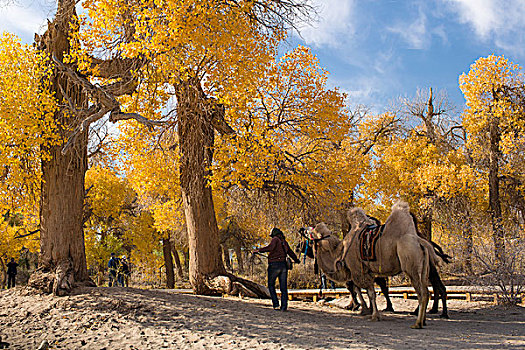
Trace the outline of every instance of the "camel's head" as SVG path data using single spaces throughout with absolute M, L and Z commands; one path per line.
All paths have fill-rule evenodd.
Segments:
M 322 222 L 320 223 L 318 223 L 312 231 L 311 229 L 311 231 L 313 238 L 313 239 L 318 240 L 322 239 L 330 235 L 331 233 L 326 224 Z

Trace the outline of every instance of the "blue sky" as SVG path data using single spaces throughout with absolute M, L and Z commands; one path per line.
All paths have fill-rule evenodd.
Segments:
M 492 53 L 501 54 L 521 65 L 525 64 L 525 0 L 311 0 L 319 12 L 318 20 L 311 25 L 301 27 L 301 37 L 295 35 L 289 39 L 290 48 L 300 43 L 311 47 L 323 66 L 330 72 L 329 83 L 348 93 L 350 106 L 365 105 L 375 112 L 380 112 L 395 102 L 397 98 L 414 96 L 418 89 L 446 90 L 451 102 L 461 109 L 464 101 L 458 86 L 458 77 L 478 58 Z M 46 18 L 53 18 L 54 0 L 16 0 L 17 5 L 4 5 L 10 0 L 0 0 L 0 30 L 15 33 L 28 43 L 32 42 L 34 32 L 42 32 L 45 28 Z

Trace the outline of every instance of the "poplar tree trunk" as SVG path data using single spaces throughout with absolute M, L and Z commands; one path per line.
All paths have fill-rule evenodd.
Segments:
M 189 272 L 189 264 L 190 266 L 189 257 L 189 249 L 186 249 L 183 251 L 184 265 L 185 270 Z
M 420 226 L 421 232 L 423 236 L 426 240 L 431 241 L 432 237 L 432 214 L 433 216 L 432 208 L 429 208 L 422 216 L 421 221 L 422 225 Z
M 184 278 L 183 270 L 182 267 L 180 259 L 179 254 L 174 244 L 171 245 L 172 249 L 172 254 L 174 259 L 177 275 L 180 280 L 183 280 Z
M 170 239 L 166 238 L 162 238 L 163 254 L 166 274 L 166 284 L 167 288 L 172 289 L 174 288 L 175 284 L 174 266 L 171 251 L 172 251 Z
M 473 243 L 472 228 L 470 218 L 467 222 L 466 226 L 463 230 L 463 239 L 464 245 L 463 243 L 464 263 L 464 272 L 470 275 L 473 273 L 472 259 L 473 257 Z
M 250 281 L 240 278 L 226 272 L 222 260 L 220 249 L 219 229 L 216 220 L 211 188 L 208 182 L 213 155 L 214 139 L 214 128 L 222 132 L 233 132 L 229 126 L 225 126 L 224 113 L 213 99 L 206 98 L 198 79 L 191 78 L 179 83 L 176 87 L 178 126 L 179 139 L 181 156 L 180 163 L 180 172 L 182 196 L 187 228 L 190 261 L 189 272 L 189 279 L 194 293 L 204 295 L 218 295 L 222 294 L 239 295 L 254 297 L 270 297 L 267 288 Z
M 237 244 L 235 247 L 235 251 L 237 259 L 239 273 L 243 273 L 244 271 L 244 262 L 242 248 L 240 244 Z
M 226 269 L 230 271 L 233 271 L 228 248 L 223 245 L 221 245 L 221 250 L 223 258 L 223 261 L 226 266 Z
M 87 272 L 83 227 L 84 179 L 87 168 L 87 151 L 88 135 L 86 130 L 76 138 L 70 150 L 65 154 L 61 153 L 62 145 L 58 145 L 42 150 L 46 156 L 42 162 L 42 185 L 40 215 L 41 248 L 38 272 L 32 276 L 29 285 L 45 291 L 60 295 L 68 294 L 79 282 L 94 285 Z M 61 60 L 70 50 L 68 38 L 72 33 L 70 25 L 76 16 L 74 0 L 60 0 L 58 4 L 57 14 L 54 20 L 48 24 L 48 28 L 45 34 L 37 39 L 37 48 Z M 62 103 L 64 90 L 68 98 L 75 107 L 82 108 L 87 105 L 88 100 L 79 87 L 69 82 L 66 77 L 55 72 L 51 80 L 51 87 L 58 101 Z M 55 119 L 59 124 L 60 139 L 65 140 L 72 125 L 78 122 L 74 115 L 67 116 L 60 110 L 55 113 Z
M 181 156 L 180 164 L 180 172 L 182 196 L 187 228 L 190 260 L 189 273 L 189 278 L 192 288 L 196 294 L 215 294 L 217 293 L 207 286 L 206 280 L 226 272 L 219 252 L 219 232 L 216 220 L 211 188 L 208 184 L 207 177 L 213 154 L 214 132 L 206 102 L 198 81 L 187 80 L 180 83 L 176 88 L 179 139 Z
M 7 277 L 7 270 L 6 263 L 2 257 L 0 257 L 0 263 L 1 277 L 2 277 L 0 281 L 0 289 L 4 289 L 6 285 Z
M 504 230 L 503 231 L 501 205 L 499 191 L 499 156 L 500 152 L 499 147 L 500 137 L 499 122 L 499 118 L 492 117 L 489 127 L 490 140 L 489 159 L 489 176 L 488 180 L 489 188 L 489 203 L 492 226 L 495 257 L 496 264 L 500 265 L 504 262 L 505 253 Z

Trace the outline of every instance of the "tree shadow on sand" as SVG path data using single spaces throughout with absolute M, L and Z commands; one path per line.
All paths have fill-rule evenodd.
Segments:
M 169 291 L 114 288 L 96 288 L 85 290 L 87 294 L 97 298 L 83 298 L 69 307 L 101 311 L 116 310 L 119 315 L 139 324 L 143 327 L 162 328 L 170 330 L 185 330 L 208 337 L 213 336 L 230 335 L 236 338 L 257 338 L 260 342 L 280 344 L 284 347 L 335 349 L 353 347 L 403 349 L 413 349 L 474 348 L 478 349 L 501 348 L 523 348 L 525 344 L 525 313 L 522 307 L 514 310 L 490 309 L 476 309 L 460 312 L 452 312 L 452 320 L 443 320 L 429 314 L 426 327 L 422 330 L 415 330 L 408 328 L 415 318 L 406 312 L 384 313 L 382 321 L 373 323 L 366 317 L 362 317 L 348 311 L 331 309 L 321 310 L 317 309 L 307 310 L 307 304 L 292 302 L 289 312 L 273 311 L 269 302 L 256 300 L 245 301 L 228 298 L 195 296 L 174 293 Z

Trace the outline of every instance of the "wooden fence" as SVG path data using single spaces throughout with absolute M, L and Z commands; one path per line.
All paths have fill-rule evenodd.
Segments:
M 447 290 L 447 299 L 461 299 L 470 302 L 478 300 L 491 300 L 497 304 L 501 294 L 496 286 L 489 287 L 471 286 L 446 286 Z M 315 302 L 319 300 L 319 289 L 289 289 L 288 294 L 289 300 L 311 300 Z M 396 297 L 407 299 L 416 299 L 417 297 L 413 287 L 405 286 L 403 287 L 389 287 L 389 296 Z M 345 288 L 329 289 L 322 289 L 322 297 L 340 298 L 348 296 L 351 293 Z M 192 289 L 172 289 L 167 291 L 185 294 L 193 294 Z M 521 301 L 525 306 L 525 293 L 521 293 Z M 376 293 L 381 294 L 380 289 L 376 288 Z M 429 287 L 429 291 L 433 295 L 432 287 Z M 276 290 L 279 297 L 281 291 Z
M 477 300 L 485 300 L 489 299 L 497 303 L 500 298 L 500 293 L 496 287 L 459 286 L 447 286 L 447 299 L 462 299 L 469 302 Z M 289 300 L 302 299 L 317 301 L 319 298 L 319 289 L 290 289 L 288 292 Z M 405 299 L 411 298 L 416 299 L 417 297 L 414 288 L 406 286 L 408 287 L 389 287 L 389 295 L 392 297 L 401 297 Z M 348 290 L 344 288 L 329 289 L 322 289 L 322 297 L 341 298 L 350 294 Z M 525 293 L 521 293 L 521 300 L 524 305 L 525 303 Z M 429 287 L 429 291 L 433 295 L 432 287 Z M 376 289 L 376 293 L 380 293 L 380 289 Z M 281 291 L 276 291 L 279 296 Z

